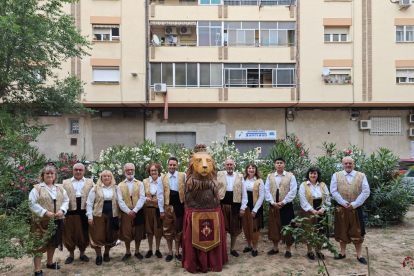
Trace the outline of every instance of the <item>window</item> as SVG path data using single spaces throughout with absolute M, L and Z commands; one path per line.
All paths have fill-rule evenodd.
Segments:
M 283 5 L 287 5 L 287 6 L 291 4 L 291 1 L 289 0 L 225 0 L 223 1 L 224 5 L 251 5 L 268 6 Z M 293 0 L 291 5 L 295 5 L 295 0 Z
M 414 26 L 396 26 L 396 42 L 414 42 Z
M 96 83 L 119 83 L 120 78 L 119 73 L 119 67 L 93 67 L 93 82 Z
M 402 135 L 402 117 L 372 117 L 370 118 L 371 122 L 371 127 L 370 134 L 373 135 Z
M 221 4 L 221 0 L 199 0 L 199 4 L 202 5 L 219 5 Z
M 350 68 L 346 68 L 342 69 L 336 68 L 334 69 L 330 68 L 330 75 L 323 78 L 325 83 L 342 84 L 347 83 L 351 83 L 351 70 Z
M 93 40 L 96 41 L 119 41 L 120 37 L 119 32 L 119 25 L 93 25 Z
M 79 119 L 69 119 L 69 134 L 79 134 Z
M 222 46 L 222 22 L 198 22 L 198 46 Z
M 414 68 L 410 69 L 398 69 L 396 72 L 396 83 L 414 83 Z
M 324 41 L 327 42 L 348 42 L 349 40 L 349 27 L 325 27 L 324 32 Z

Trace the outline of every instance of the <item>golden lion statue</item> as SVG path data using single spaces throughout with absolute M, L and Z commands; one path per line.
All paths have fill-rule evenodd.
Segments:
M 200 209 L 213 209 L 220 206 L 220 201 L 218 197 L 218 193 L 217 174 L 215 165 L 211 155 L 205 152 L 199 152 L 192 155 L 188 164 L 186 188 L 185 189 L 185 206 L 189 208 Z

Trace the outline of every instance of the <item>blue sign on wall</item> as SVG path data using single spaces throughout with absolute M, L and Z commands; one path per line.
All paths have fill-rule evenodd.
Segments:
M 275 140 L 276 138 L 276 130 L 238 130 L 240 131 L 236 131 L 236 136 L 235 134 L 236 139 L 247 140 Z

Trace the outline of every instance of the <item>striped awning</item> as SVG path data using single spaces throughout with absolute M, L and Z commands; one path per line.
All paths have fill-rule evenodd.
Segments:
M 194 26 L 196 25 L 196 21 L 150 21 L 150 25 L 157 26 Z
M 96 28 L 119 28 L 119 25 L 99 25 L 93 24 L 93 27 Z

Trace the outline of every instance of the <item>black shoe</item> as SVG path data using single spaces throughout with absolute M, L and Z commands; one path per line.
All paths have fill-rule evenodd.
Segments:
M 311 260 L 315 260 L 315 256 L 313 252 L 309 252 L 311 253 L 307 253 L 308 258 Z
M 250 246 L 250 249 L 249 247 L 245 247 L 245 250 L 244 248 L 243 253 L 245 253 L 249 252 L 253 250 Z
M 155 256 L 156 254 L 157 258 L 162 258 L 162 255 L 160 251 L 158 250 L 156 250 Z
M 363 264 L 367 264 L 367 262 L 365 258 L 364 257 L 358 258 L 357 256 L 358 261 Z
M 125 254 L 122 259 L 122 261 L 126 261 L 127 259 L 131 258 L 132 255 L 130 254 Z
M 139 253 L 137 253 L 133 255 L 136 257 L 136 258 L 141 260 L 142 258 L 143 260 L 143 256 Z
M 256 250 L 252 250 L 252 256 L 255 257 L 258 255 L 258 251 Z
M 325 258 L 324 254 L 320 253 L 317 253 L 318 258 L 322 260 L 325 260 Z
M 43 276 L 43 274 L 42 270 L 35 272 L 35 276 Z
M 171 255 L 167 255 L 166 260 L 165 258 L 166 262 L 170 262 L 173 258 L 173 256 Z
M 175 258 L 179 260 L 180 262 L 182 259 L 182 255 L 180 254 L 176 255 L 175 254 Z
M 149 250 L 145 256 L 145 258 L 150 258 L 153 254 L 152 250 Z
M 45 266 L 50 269 L 60 269 L 60 267 L 56 262 L 50 265 L 48 264 Z
M 276 251 L 274 249 L 270 250 L 267 254 L 269 255 L 273 255 L 279 253 L 279 250 L 276 250 Z
M 239 257 L 239 255 L 237 251 L 236 250 L 232 250 L 230 253 L 231 255 L 235 257 Z
M 287 251 L 285 253 L 285 258 L 291 258 L 292 257 L 291 252 Z
M 69 264 L 73 262 L 74 260 L 74 258 L 73 257 L 69 257 L 65 260 L 65 264 Z
M 85 255 L 81 256 L 80 255 L 80 260 L 84 262 L 89 262 L 89 258 Z
M 98 256 L 97 258 L 96 256 L 96 265 L 101 265 L 102 263 L 102 256 Z
M 104 254 L 103 257 L 103 261 L 105 262 L 109 262 L 110 260 L 109 254 Z
M 337 258 L 335 255 L 334 259 L 338 260 L 346 258 L 346 255 L 339 254 Z

